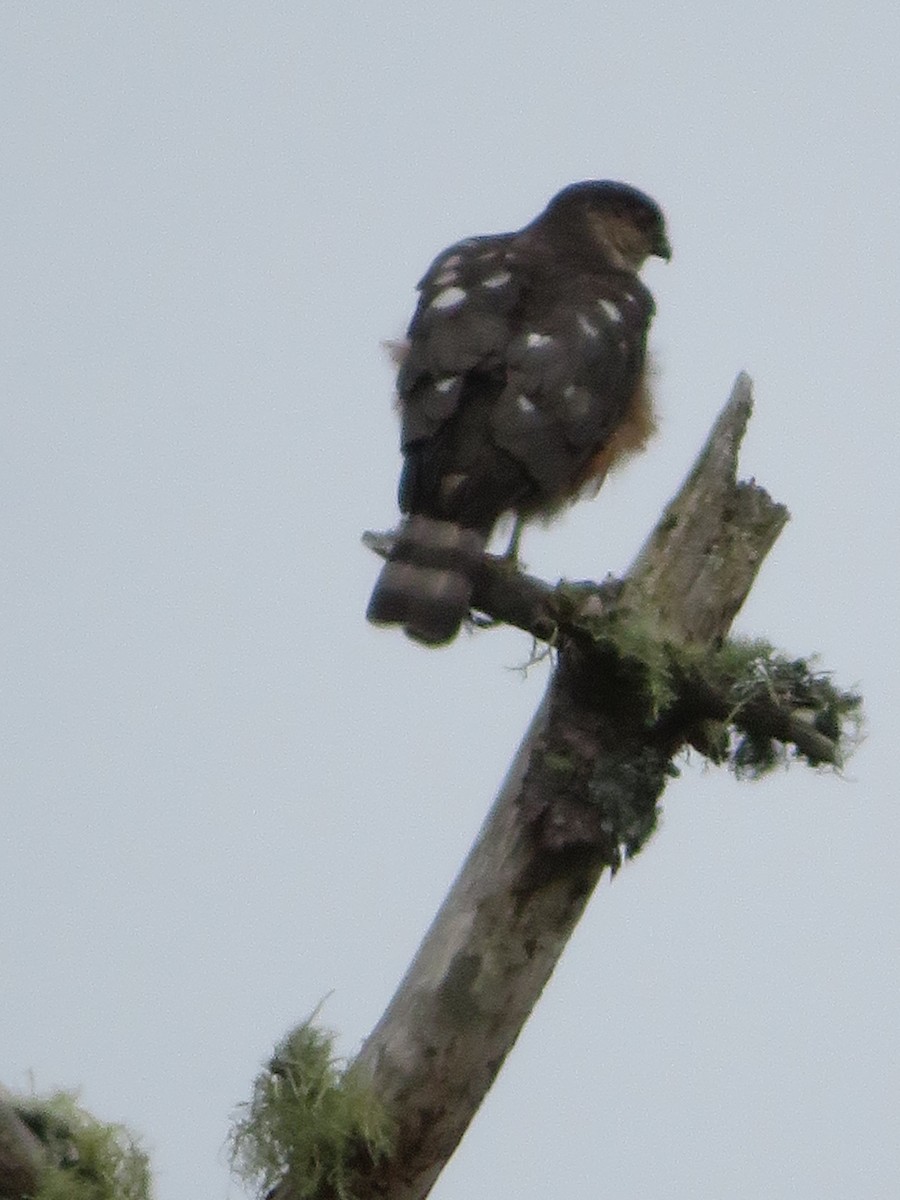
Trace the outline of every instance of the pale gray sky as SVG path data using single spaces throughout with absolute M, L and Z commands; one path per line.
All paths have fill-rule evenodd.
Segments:
M 360 530 L 392 524 L 398 461 L 389 369 L 378 342 L 403 332 L 422 270 L 454 238 L 521 226 L 567 181 L 622 178 L 655 195 L 668 213 L 675 258 L 645 272 L 659 305 L 654 337 L 661 434 L 647 455 L 553 528 L 526 537 L 524 559 L 544 576 L 589 577 L 624 568 L 688 465 L 739 368 L 754 375 L 758 403 L 742 464 L 794 513 L 737 626 L 800 654 L 817 649 L 842 684 L 860 683 L 868 699 L 869 737 L 843 780 L 796 770 L 752 787 L 693 761 L 667 793 L 663 829 L 638 860 L 599 890 L 549 989 L 434 1197 L 617 1200 L 877 1200 L 898 1194 L 898 820 L 893 752 L 897 739 L 900 307 L 896 61 L 900 16 L 896 3 L 474 3 L 55 3 L 0 7 L 2 475 L 3 602 L 0 1080 L 14 1088 L 80 1087 L 90 1109 L 142 1131 L 156 1167 L 159 1200 L 237 1198 L 222 1152 L 230 1114 L 275 1040 L 331 991 L 324 1013 L 350 1054 L 379 1016 L 472 839 L 547 680 L 546 666 L 516 674 L 531 647 L 523 634 L 490 631 L 434 653 L 367 626 L 362 615 L 378 564 L 359 544 Z

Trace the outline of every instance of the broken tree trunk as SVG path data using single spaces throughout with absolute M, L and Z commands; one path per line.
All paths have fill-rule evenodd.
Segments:
M 559 660 L 547 692 L 471 852 L 390 1005 L 354 1060 L 396 1122 L 396 1147 L 391 1158 L 367 1171 L 359 1195 L 419 1200 L 426 1196 L 462 1137 L 542 991 L 605 867 L 613 868 L 650 833 L 672 759 L 685 742 L 683 727 L 653 733 L 616 679 L 597 679 L 597 664 L 577 640 L 558 641 Z M 789 514 L 761 488 L 736 480 L 738 448 L 751 411 L 750 380 L 741 375 L 691 473 L 636 560 L 615 600 L 652 615 L 669 638 L 709 646 L 723 638 Z M 513 621 L 547 637 L 546 621 L 511 579 Z M 497 605 L 476 593 L 476 603 L 497 616 Z M 602 588 L 585 602 L 603 608 Z

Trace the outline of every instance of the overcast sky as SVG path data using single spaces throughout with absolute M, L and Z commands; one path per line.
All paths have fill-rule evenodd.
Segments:
M 666 794 L 663 827 L 641 857 L 598 890 L 551 984 L 467 1137 L 433 1193 L 437 1199 L 883 1200 L 900 1192 L 897 739 L 900 315 L 897 3 L 543 3 L 10 1 L 0 6 L 2 550 L 0 1081 L 15 1089 L 77 1087 L 90 1110 L 138 1129 L 153 1157 L 159 1200 L 238 1200 L 223 1150 L 231 1114 L 275 1040 L 329 995 L 323 1014 L 350 1055 L 380 1015 L 474 836 L 548 679 L 546 663 L 521 676 L 531 643 L 519 632 L 488 631 L 432 653 L 362 619 L 377 565 L 358 535 L 393 524 L 399 453 L 383 339 L 403 334 L 425 266 L 453 239 L 522 226 L 568 181 L 626 179 L 658 198 L 668 216 L 675 257 L 644 272 L 659 304 L 653 335 L 661 432 L 648 453 L 555 526 L 526 535 L 522 556 L 536 574 L 586 579 L 625 568 L 683 475 L 740 368 L 754 376 L 757 404 L 742 464 L 794 514 L 736 624 L 797 654 L 819 651 L 839 683 L 864 689 L 869 737 L 842 778 L 796 769 L 752 786 L 692 759 Z

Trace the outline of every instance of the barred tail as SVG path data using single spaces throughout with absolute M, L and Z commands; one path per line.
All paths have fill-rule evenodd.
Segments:
M 476 575 L 485 549 L 486 539 L 482 533 L 451 522 L 413 514 L 402 524 L 390 557 L 377 581 L 368 606 L 367 619 L 376 625 L 398 624 L 403 626 L 409 637 L 434 647 L 450 641 L 456 636 L 469 609 Z

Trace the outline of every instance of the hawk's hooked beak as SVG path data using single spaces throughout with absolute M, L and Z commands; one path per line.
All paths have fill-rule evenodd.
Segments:
M 661 229 L 655 239 L 650 253 L 667 261 L 671 260 L 672 254 L 672 249 L 665 231 Z

